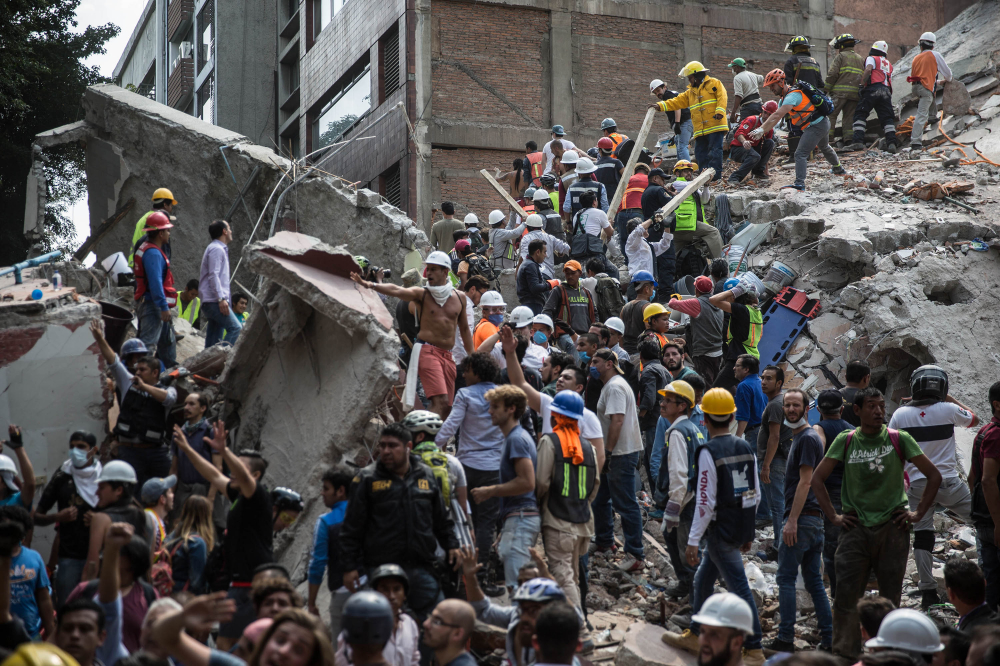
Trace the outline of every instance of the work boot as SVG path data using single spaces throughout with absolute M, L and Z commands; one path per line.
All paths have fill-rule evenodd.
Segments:
M 923 151 L 923 147 L 922 144 L 910 144 L 910 152 L 909 156 L 911 160 L 916 160 L 920 159 Z
M 832 173 L 835 175 L 844 175 L 848 172 L 841 166 L 843 165 L 838 164 L 838 165 L 832 168 Z
M 847 148 L 847 150 L 852 152 L 856 151 L 865 150 L 866 146 L 863 142 L 856 142 L 851 144 Z
M 921 590 L 921 609 L 926 610 L 932 606 L 940 603 L 940 599 L 936 589 Z
M 741 184 L 741 180 L 737 178 L 731 177 L 727 180 L 727 184 L 735 186 L 739 186 Z
M 700 651 L 698 636 L 693 633 L 690 629 L 686 629 L 680 635 L 674 632 L 666 631 L 662 634 L 661 639 L 664 643 L 672 647 L 683 650 L 692 654 L 698 655 Z
M 743 662 L 744 666 L 762 666 L 765 660 L 765 658 L 762 649 L 743 649 Z
M 689 595 L 691 591 L 690 582 L 679 581 L 665 589 L 665 592 L 668 596 L 680 599 Z
M 897 147 L 895 143 L 894 142 L 892 143 L 888 143 L 885 149 L 885 150 L 891 154 L 896 154 L 897 152 Z
M 787 653 L 791 653 L 795 652 L 795 648 L 794 643 L 775 638 L 768 643 L 764 644 L 763 649 L 773 652 L 778 653 L 782 652 Z

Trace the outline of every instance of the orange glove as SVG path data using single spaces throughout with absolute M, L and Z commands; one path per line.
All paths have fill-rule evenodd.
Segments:
M 547 281 L 550 287 L 554 289 L 558 287 L 560 283 L 559 280 L 553 279 Z

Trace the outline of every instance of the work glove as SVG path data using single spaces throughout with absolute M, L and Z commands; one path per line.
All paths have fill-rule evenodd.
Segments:
M 681 132 L 681 123 L 676 121 L 673 125 L 673 131 L 675 135 L 679 135 Z
M 9 432 L 10 440 L 6 443 L 9 448 L 14 449 L 19 449 L 23 447 L 22 433 L 19 427 L 12 425 L 9 428 Z
M 733 293 L 734 298 L 738 298 L 749 291 L 749 289 L 745 282 L 741 281 L 732 287 L 730 291 Z
M 758 127 L 747 134 L 748 138 L 752 141 L 758 141 L 764 136 L 764 132 L 763 127 Z
M 558 288 L 560 283 L 559 280 L 553 279 L 549 280 L 547 280 L 548 285 L 553 289 Z

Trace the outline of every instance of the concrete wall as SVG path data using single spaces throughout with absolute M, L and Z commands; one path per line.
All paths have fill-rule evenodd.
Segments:
M 925 0 L 916 4 L 909 0 L 885 0 L 874 5 L 866 0 L 835 0 L 835 34 L 849 32 L 861 41 L 859 52 L 866 53 L 872 42 L 878 40 L 888 41 L 890 48 L 889 55 L 892 62 L 901 57 L 910 49 L 917 46 L 919 35 L 926 31 L 934 31 L 946 24 L 967 8 L 974 4 L 976 0 Z
M 215 55 L 215 73 L 217 86 L 216 117 L 218 125 L 245 135 L 258 145 L 269 145 L 275 134 L 275 93 L 276 43 L 275 38 L 276 2 L 244 2 L 240 0 L 217 0 Z

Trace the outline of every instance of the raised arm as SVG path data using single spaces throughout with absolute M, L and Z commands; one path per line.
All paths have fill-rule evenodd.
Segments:
M 517 344 L 512 331 L 509 327 L 502 327 L 500 331 L 500 337 L 507 364 L 507 371 L 510 384 L 521 389 L 526 393 L 528 406 L 536 412 L 541 414 L 541 394 L 526 381 L 522 368 L 516 357 L 516 350 Z
M 164 647 L 173 658 L 188 666 L 208 666 L 212 657 L 212 650 L 189 635 L 184 630 L 195 634 L 206 633 L 211 630 L 216 623 L 230 621 L 235 611 L 235 601 L 226 598 L 226 592 L 222 591 L 208 595 L 197 597 L 188 602 L 182 610 L 169 612 L 156 621 L 152 628 L 152 638 L 160 645 Z
M 724 312 L 731 313 L 732 311 L 732 304 L 735 298 L 731 290 L 727 290 L 715 295 L 710 296 L 709 301 L 710 304 L 718 308 Z
M 352 272 L 351 279 L 363 287 L 374 290 L 378 293 L 393 297 L 407 301 L 419 301 L 422 297 L 424 293 L 424 289 L 420 287 L 405 288 L 391 283 L 375 283 L 364 280 L 359 274 Z
M 36 483 L 34 470 L 23 444 L 22 432 L 16 424 L 10 424 L 8 428 L 10 440 L 7 445 L 14 451 L 19 463 L 22 481 L 20 502 L 30 512 L 33 505 L 33 500 L 36 489 Z
M 175 424 L 174 429 L 174 441 L 180 451 L 184 453 L 201 476 L 208 480 L 211 487 L 221 492 L 224 492 L 230 480 L 213 464 L 206 460 L 191 447 L 181 427 Z
M 109 366 L 115 362 L 116 354 L 111 348 L 104 336 L 104 325 L 101 319 L 96 318 L 90 322 L 90 330 L 101 351 L 102 355 Z

